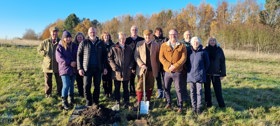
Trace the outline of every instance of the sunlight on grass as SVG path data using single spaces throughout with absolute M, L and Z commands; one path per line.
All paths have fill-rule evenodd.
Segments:
M 176 97 L 174 89 L 172 89 L 172 95 L 174 110 L 169 110 L 164 109 L 166 102 L 162 99 L 156 99 L 154 95 L 150 104 L 153 109 L 149 111 L 149 115 L 146 117 L 150 125 L 164 125 L 168 126 L 172 125 L 176 126 L 191 125 L 197 126 L 202 125 L 280 125 L 280 73 L 280 55 L 260 54 L 243 51 L 239 51 L 225 50 L 227 61 L 227 76 L 222 82 L 224 99 L 227 107 L 223 109 L 219 108 L 213 91 L 212 89 L 213 96 L 212 100 L 214 106 L 204 110 L 203 114 L 197 115 L 192 112 L 189 102 L 181 115 L 176 112 Z M 61 102 L 59 97 L 49 98 L 44 98 L 44 83 L 43 74 L 41 71 L 41 63 L 42 57 L 38 56 L 36 50 L 35 46 L 14 46 L 0 46 L 0 119 L 1 125 L 66 125 L 73 110 L 67 111 L 61 110 Z M 126 116 L 134 113 L 125 109 L 122 113 L 122 125 L 133 125 L 134 121 L 127 121 Z M 103 88 L 101 88 L 101 96 L 100 101 L 107 107 L 112 107 L 116 103 L 105 98 L 103 94 Z M 83 98 L 76 97 L 77 105 L 82 105 L 86 102 Z M 131 97 L 131 103 L 135 103 L 136 99 Z M 76 87 L 74 92 L 77 92 Z M 54 84 L 54 91 L 56 85 Z

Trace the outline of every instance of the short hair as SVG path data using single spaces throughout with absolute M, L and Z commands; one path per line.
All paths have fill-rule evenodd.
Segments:
M 191 43 L 193 46 L 194 41 L 198 41 L 199 45 L 202 45 L 202 42 L 200 38 L 196 36 L 194 37 L 191 38 Z
M 126 34 L 125 33 L 121 31 L 122 32 L 118 32 L 119 37 L 121 35 L 126 36 Z
M 134 28 L 137 29 L 139 28 L 135 25 L 132 25 L 130 29 L 130 30 Z
M 169 32 L 173 30 L 178 34 L 178 33 L 177 29 L 173 28 L 169 30 Z

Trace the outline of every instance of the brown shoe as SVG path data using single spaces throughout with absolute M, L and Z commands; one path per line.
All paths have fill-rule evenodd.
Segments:
M 177 113 L 182 113 L 182 108 L 179 108 L 177 111 Z
M 165 109 L 171 109 L 171 105 L 169 104 L 168 103 L 165 107 Z

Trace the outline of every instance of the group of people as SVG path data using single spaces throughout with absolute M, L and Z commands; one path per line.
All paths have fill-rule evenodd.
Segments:
M 74 82 L 77 82 L 78 93 L 80 97 L 84 97 L 86 101 L 86 106 L 99 105 L 100 90 L 101 80 L 104 88 L 104 93 L 106 97 L 113 97 L 117 105 L 123 104 L 126 109 L 130 106 L 130 96 L 136 96 L 136 101 L 135 107 L 139 107 L 144 96 L 149 102 L 153 93 L 154 83 L 156 83 L 158 93 L 157 98 L 166 98 L 166 104 L 165 109 L 172 109 L 171 87 L 173 82 L 177 97 L 177 112 L 181 113 L 188 98 L 187 88 L 187 84 L 190 85 L 190 94 L 191 104 L 193 112 L 198 114 L 202 112 L 202 85 L 204 85 L 205 101 L 207 107 L 212 107 L 211 92 L 211 82 L 212 82 L 218 103 L 220 108 L 225 106 L 222 94 L 221 81 L 226 75 L 225 57 L 223 51 L 219 46 L 216 39 L 210 36 L 207 47 L 203 48 L 201 39 L 197 37 L 191 37 L 190 31 L 185 31 L 183 41 L 178 40 L 178 31 L 175 29 L 170 29 L 168 38 L 163 37 L 162 29 L 158 27 L 153 31 L 148 29 L 143 31 L 143 37 L 138 36 L 138 30 L 137 26 L 133 25 L 130 30 L 131 35 L 127 36 L 124 32 L 118 32 L 118 42 L 113 43 L 109 32 L 103 32 L 101 38 L 97 37 L 97 29 L 93 27 L 88 28 L 88 36 L 86 37 L 80 32 L 77 33 L 73 42 L 71 33 L 64 30 L 60 40 L 58 34 L 59 29 L 55 27 L 49 28 L 51 37 L 43 41 L 38 47 L 38 52 L 44 57 L 43 64 L 43 70 L 45 81 L 45 93 L 46 97 L 51 97 L 52 91 L 52 76 L 54 73 L 57 86 L 57 95 L 62 98 L 62 105 L 65 110 L 69 109 L 74 103 Z M 121 103 L 121 94 L 120 92 L 121 84 L 123 89 L 123 102 Z M 92 82 L 94 87 L 93 93 L 91 92 Z M 114 83 L 114 93 L 112 88 Z M 135 84 L 135 77 L 137 79 Z

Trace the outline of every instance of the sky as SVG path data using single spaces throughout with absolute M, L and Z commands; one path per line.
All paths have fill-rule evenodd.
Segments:
M 223 1 L 221 0 L 159 0 L 0 0 L 0 17 L 1 15 L 0 24 L 0 39 L 12 39 L 16 37 L 22 37 L 27 29 L 32 29 L 37 33 L 41 33 L 49 24 L 53 23 L 59 19 L 66 19 L 71 13 L 75 13 L 80 19 L 85 18 L 89 18 L 90 20 L 97 19 L 100 23 L 105 22 L 119 16 L 124 15 L 128 15 L 134 16 L 137 14 L 141 14 L 150 16 L 154 13 L 158 13 L 163 10 L 168 10 L 179 11 L 184 8 L 185 8 L 187 4 L 191 4 L 197 6 L 203 1 L 210 4 L 214 7 L 216 7 L 219 1 Z M 264 5 L 265 0 L 257 0 L 258 4 Z M 231 4 L 236 3 L 236 0 L 226 0 Z

